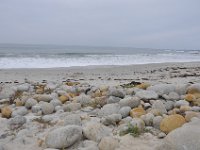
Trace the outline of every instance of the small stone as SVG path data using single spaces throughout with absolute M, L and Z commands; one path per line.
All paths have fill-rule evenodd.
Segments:
M 185 119 L 187 122 L 192 121 L 190 120 L 194 117 L 200 118 L 200 113 L 198 112 L 189 111 L 185 112 L 186 116 L 185 114 Z
M 128 116 L 129 116 L 130 110 L 131 112 L 131 107 L 127 106 L 122 107 L 119 111 L 119 112 L 122 116 L 122 118 L 124 118 Z
M 121 107 L 128 106 L 132 108 L 137 107 L 140 105 L 140 99 L 137 97 L 125 97 L 125 98 L 120 100 L 119 103 L 119 104 Z
M 189 106 L 189 102 L 188 102 L 184 100 L 181 100 L 177 101 L 174 105 L 174 107 L 178 107 L 178 108 L 182 106 Z
M 189 94 L 185 95 L 185 100 L 189 102 L 191 102 L 195 100 L 197 98 L 192 94 Z
M 125 92 L 124 94 L 123 90 L 119 89 L 111 89 L 110 94 L 112 96 L 119 97 L 120 98 L 124 98 L 125 96 Z
M 172 110 L 174 107 L 175 102 L 173 101 L 166 101 L 164 104 L 167 111 Z
M 153 118 L 153 127 L 157 129 L 160 129 L 160 124 L 163 119 L 163 117 L 161 116 L 157 116 Z
M 112 103 L 114 104 L 108 104 L 103 106 L 99 112 L 98 115 L 101 116 L 105 116 L 113 114 L 118 114 L 120 109 L 120 105 L 116 103 Z
M 187 88 L 187 93 L 189 94 L 200 93 L 200 84 L 198 83 L 194 84 L 193 84 Z
M 99 150 L 115 150 L 119 145 L 119 141 L 116 139 L 112 137 L 103 137 L 100 142 L 98 146 L 99 146 Z
M 70 104 L 63 105 L 63 109 L 66 113 L 67 110 L 67 112 L 76 111 L 81 109 L 81 104 L 79 103 L 68 103 Z
M 15 116 L 15 117 L 10 119 L 9 121 L 9 125 L 11 129 L 16 129 L 20 127 L 24 124 L 26 123 L 26 118 L 22 116 Z
M 121 99 L 121 98 L 113 96 L 110 96 L 107 100 L 107 102 L 108 104 L 113 103 L 118 103 Z
M 23 106 L 24 104 L 24 102 L 19 99 L 15 99 L 17 100 L 14 100 L 16 106 L 18 107 L 19 106 Z
M 10 107 L 6 106 L 1 109 L 1 113 L 3 118 L 10 118 L 12 113 L 12 111 Z
M 31 109 L 33 113 L 37 113 L 41 112 L 42 114 L 42 109 L 40 105 L 37 104 L 37 105 L 32 106 L 32 109 Z
M 162 139 L 162 138 L 166 137 L 166 134 L 163 132 L 161 132 L 158 134 L 158 138 Z
M 140 118 L 144 121 L 146 126 L 152 126 L 153 124 L 154 115 L 152 113 L 148 113 L 146 114 L 141 116 Z
M 190 111 L 191 109 L 191 107 L 186 105 L 185 106 L 181 106 L 180 109 L 181 112 Z
M 106 116 L 106 117 L 102 119 L 102 123 L 105 125 L 115 125 L 120 122 L 122 118 L 121 114 L 111 114 L 113 115 Z
M 83 94 L 80 95 L 76 97 L 74 97 L 74 101 L 81 104 L 83 106 L 88 106 L 91 102 L 91 97 L 87 95 Z
M 133 118 L 131 122 L 130 123 L 131 125 L 138 128 L 141 133 L 144 129 L 145 128 L 145 124 L 143 120 L 139 118 Z
M 168 96 L 169 96 L 169 100 L 179 100 L 180 98 L 180 96 L 175 92 L 170 92 Z
M 140 90 L 138 91 L 137 91 L 135 95 L 140 98 L 144 100 L 155 99 L 159 98 L 158 97 L 158 95 L 155 91 L 149 90 Z
M 24 116 L 24 115 L 28 114 L 28 110 L 24 107 L 18 107 L 20 108 L 16 108 L 18 109 L 12 112 L 12 117 L 14 117 L 18 115 L 20 116 Z
M 111 129 L 99 123 L 92 122 L 88 122 L 85 126 L 84 128 L 83 126 L 83 133 L 84 137 L 85 137 L 90 140 L 92 140 L 98 142 L 104 137 L 109 135 L 111 133 Z
M 185 118 L 183 116 L 176 114 L 175 115 L 171 115 L 166 117 L 161 121 L 160 126 L 160 130 L 166 133 L 168 133 L 177 128 L 182 126 L 185 122 Z
M 82 131 L 81 127 L 73 125 L 68 125 L 70 126 L 61 127 L 54 130 L 48 133 L 48 134 L 45 140 L 46 146 L 49 148 L 56 148 L 61 149 L 69 147 L 81 139 L 82 135 Z
M 67 116 L 66 116 L 64 120 L 64 124 L 65 126 L 68 125 L 74 125 L 81 126 L 81 119 L 79 115 L 75 114 L 71 114 Z
M 158 85 L 154 85 L 147 88 L 147 90 L 151 90 L 156 92 L 158 95 L 162 96 L 164 94 L 169 94 L 170 92 L 174 92 L 175 90 L 175 85 L 169 84 L 156 84 Z
M 69 97 L 65 95 L 61 95 L 59 98 L 59 100 L 63 103 L 64 103 L 69 100 Z
M 25 106 L 27 109 L 31 109 L 32 107 L 38 103 L 35 99 L 29 98 L 31 99 L 29 99 L 25 102 Z
M 47 102 L 49 102 L 53 99 L 51 95 L 47 94 L 37 94 L 32 97 L 38 101 L 38 102 L 42 101 Z
M 152 106 L 152 109 L 156 109 L 162 114 L 166 114 L 167 112 L 166 108 L 165 107 L 165 106 L 162 101 L 158 100 L 154 102 Z
M 143 115 L 146 114 L 145 110 L 143 108 L 139 107 L 137 108 L 133 108 L 130 112 L 130 116 L 133 118 L 138 118 Z
M 136 85 L 136 88 L 142 89 L 146 90 L 149 86 L 150 88 L 150 84 L 148 83 L 142 83 L 138 85 Z
M 58 106 L 62 106 L 62 102 L 61 101 L 57 99 L 54 99 L 49 102 L 55 107 Z
M 45 115 L 53 113 L 54 109 L 54 106 L 52 104 L 45 102 L 44 101 L 41 105 L 41 109 L 43 114 Z

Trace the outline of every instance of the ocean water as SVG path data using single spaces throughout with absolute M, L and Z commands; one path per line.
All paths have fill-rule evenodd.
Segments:
M 200 61 L 200 50 L 182 50 L 160 49 L 155 49 L 127 48 L 123 47 L 119 48 L 111 47 L 99 47 L 77 46 L 66 46 L 44 45 L 28 45 L 6 44 L 0 44 L 0 69 L 19 68 L 44 68 L 65 67 L 78 66 L 101 65 L 120 65 L 143 64 L 153 63 L 172 62 L 185 62 Z

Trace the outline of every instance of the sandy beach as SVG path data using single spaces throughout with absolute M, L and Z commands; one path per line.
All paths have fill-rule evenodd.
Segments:
M 187 150 L 197 150 L 199 147 L 198 139 L 199 135 L 200 111 L 200 62 L 192 62 L 188 63 L 167 63 L 136 65 L 122 66 L 94 66 L 44 69 L 0 69 L 0 108 L 1 112 L 0 123 L 0 150 L 17 150 L 21 149 L 38 150 L 111 150 L 178 150 L 186 147 Z

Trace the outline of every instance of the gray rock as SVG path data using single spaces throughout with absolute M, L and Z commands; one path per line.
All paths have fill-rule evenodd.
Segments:
M 40 102 L 41 109 L 43 114 L 45 115 L 50 114 L 54 112 L 54 106 L 51 104 L 46 102 L 42 102 L 41 104 Z
M 36 94 L 32 97 L 38 101 L 50 102 L 53 98 L 51 95 L 47 94 Z
M 158 95 L 155 91 L 151 90 L 139 90 L 141 91 L 137 91 L 135 95 L 144 100 L 155 99 L 159 98 L 158 97 Z
M 112 129 L 109 128 L 99 123 L 93 122 L 88 122 L 85 126 L 84 128 L 83 126 L 83 133 L 84 137 L 90 140 L 92 140 L 98 142 L 104 137 L 110 135 L 112 133 Z
M 163 118 L 164 117 L 159 116 L 155 116 L 153 119 L 153 127 L 157 129 L 160 129 L 160 124 Z
M 146 126 L 152 126 L 153 124 L 154 115 L 152 113 L 148 113 L 144 115 L 143 115 L 140 117 L 144 122 Z
M 108 116 L 107 116 L 101 120 L 104 125 L 115 125 L 119 122 L 120 122 L 122 118 L 121 114 L 113 114 Z
M 164 104 L 167 111 L 172 110 L 174 107 L 175 102 L 171 101 L 166 101 Z
M 81 104 L 79 103 L 68 103 L 70 104 L 63 105 L 63 109 L 66 113 L 67 110 L 68 112 L 80 110 L 81 108 Z
M 28 110 L 24 107 L 23 106 L 18 108 L 16 108 L 18 109 L 12 112 L 12 117 L 14 117 L 18 115 L 20 116 L 24 116 L 24 115 L 28 114 Z
M 160 139 L 166 137 L 166 134 L 164 132 L 160 132 L 158 135 L 158 139 L 159 137 Z
M 120 105 L 116 103 L 112 104 L 108 104 L 104 105 L 98 113 L 99 116 L 105 116 L 113 114 L 118 114 L 120 109 Z
M 166 108 L 165 107 L 165 106 L 161 100 L 158 100 L 154 102 L 152 106 L 152 109 L 155 109 L 160 110 L 158 111 L 162 114 L 166 114 L 167 112 Z
M 122 89 L 118 89 L 112 88 L 114 89 L 110 89 L 110 95 L 113 96 L 121 98 L 124 98 L 125 96 L 125 94 L 123 90 Z
M 25 107 L 28 109 L 30 109 L 35 105 L 38 103 L 35 99 L 29 98 L 25 103 Z
M 175 92 L 179 94 L 180 95 L 185 95 L 187 91 L 188 84 L 178 84 L 177 86 L 176 84 L 175 91 Z
M 171 132 L 165 137 L 164 142 L 158 149 L 159 150 L 167 150 L 171 149 L 176 150 L 199 150 L 200 148 L 200 143 L 199 145 L 200 139 L 200 132 L 199 127 L 200 121 L 199 119 L 195 119 L 191 122 L 186 124 L 181 127 L 176 129 Z
M 122 107 L 119 111 L 119 112 L 122 116 L 122 118 L 124 118 L 128 116 L 129 116 L 130 110 L 131 112 L 131 107 L 127 106 Z
M 107 100 L 107 102 L 108 104 L 113 103 L 118 103 L 121 99 L 121 98 L 113 96 L 110 96 Z
M 119 104 L 121 107 L 128 106 L 132 108 L 136 107 L 140 105 L 140 99 L 137 97 L 125 97 L 125 98 L 120 100 L 119 103 Z
M 66 116 L 64 119 L 64 123 L 65 127 L 67 125 L 74 125 L 81 126 L 81 120 L 80 115 L 74 114 L 73 114 Z
M 143 131 L 145 127 L 145 124 L 143 120 L 139 118 L 133 118 L 131 122 L 130 121 L 130 125 L 131 125 L 138 128 L 140 130 L 138 131 Z
M 3 87 L 0 91 L 0 99 L 5 99 L 10 98 L 15 95 L 16 89 L 12 88 L 8 86 L 9 87 L 5 86 L 7 87 Z
M 55 107 L 58 106 L 62 106 L 62 102 L 61 101 L 57 99 L 54 99 L 49 102 Z
M 191 85 L 187 88 L 187 91 L 189 91 L 193 90 L 197 92 L 200 92 L 200 83 L 196 83 Z
M 170 92 L 168 96 L 169 96 L 169 100 L 179 100 L 180 98 L 180 96 L 175 92 Z
M 193 111 L 198 112 L 200 111 L 200 107 L 198 106 L 194 106 L 190 109 Z
M 50 132 L 49 132 L 45 140 L 46 146 L 49 148 L 56 148 L 60 149 L 69 147 L 81 139 L 82 135 L 82 131 L 81 127 L 73 125 L 68 125 L 70 126 L 61 127 L 54 130 Z
M 38 104 L 35 105 L 31 107 L 33 108 L 31 109 L 33 113 L 43 112 L 42 111 L 42 109 L 40 105 Z
M 82 93 L 82 94 L 76 97 L 75 96 L 75 100 L 78 104 L 79 103 L 83 106 L 88 106 L 91 102 L 91 97 Z
M 15 116 L 15 117 L 10 119 L 8 123 L 10 128 L 13 129 L 19 128 L 20 127 L 24 124 L 26 123 L 26 118 L 22 116 Z
M 185 100 L 180 100 L 176 102 L 175 101 L 174 107 L 188 106 L 189 106 L 189 102 L 188 102 Z
M 169 94 L 170 92 L 174 92 L 175 90 L 175 85 L 169 84 L 156 84 L 158 85 L 154 85 L 147 88 L 147 90 L 151 90 L 156 92 L 158 95 L 162 96 L 164 94 Z
M 19 91 L 24 92 L 29 90 L 30 86 L 28 83 L 26 83 L 24 84 L 18 85 L 17 87 L 17 91 Z

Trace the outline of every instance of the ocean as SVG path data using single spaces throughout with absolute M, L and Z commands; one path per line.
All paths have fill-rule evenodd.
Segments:
M 21 68 L 44 68 L 67 67 L 78 66 L 101 65 L 120 65 L 143 64 L 153 63 L 174 62 L 187 62 L 200 61 L 200 50 L 184 50 L 162 49 L 135 48 L 119 47 L 101 47 L 79 46 L 71 46 L 49 45 L 33 45 L 11 44 L 0 44 L 0 69 Z

